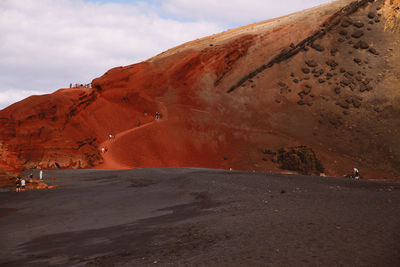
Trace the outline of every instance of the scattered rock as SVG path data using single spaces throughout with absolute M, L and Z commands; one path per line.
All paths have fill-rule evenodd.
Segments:
M 341 90 L 341 88 L 340 87 L 336 87 L 335 86 L 334 91 L 336 94 L 340 94 Z
M 319 44 L 313 43 L 311 46 L 312 48 L 320 52 L 324 51 L 324 47 L 323 46 Z
M 291 42 L 290 46 L 293 50 L 295 47 L 296 46 L 292 43 Z
M 343 68 L 340 68 L 340 72 L 343 73 L 347 71 Z
M 379 23 L 381 21 L 378 19 L 373 20 L 376 22 L 374 23 Z
M 330 51 L 331 56 L 335 56 L 337 52 L 338 52 L 340 51 L 336 48 L 332 48 Z
M 352 102 L 352 103 L 355 108 L 359 108 L 361 105 L 361 101 L 357 100 L 359 99 L 354 99 L 353 97 Z
M 349 18 L 344 18 L 341 24 L 341 26 L 345 28 L 350 26 L 352 23 L 351 19 Z
M 343 38 L 338 38 L 337 41 L 341 43 L 345 41 Z
M 338 65 L 338 64 L 335 60 L 331 59 L 331 60 L 326 61 L 326 64 L 329 66 L 333 69 L 337 67 Z
M 364 25 L 364 23 L 360 22 L 356 22 L 352 24 L 354 25 L 353 26 L 357 27 L 358 28 L 362 28 Z
M 375 55 L 379 55 L 378 51 L 374 48 L 372 47 L 371 46 L 368 50 L 369 52 Z
M 293 79 L 294 84 L 295 83 L 298 83 L 300 81 L 297 79 Z
M 375 23 L 372 21 L 367 22 L 372 25 Z M 367 27 L 367 29 L 368 29 L 368 28 Z
M 347 79 L 344 79 L 340 81 L 340 84 L 346 86 L 348 86 L 349 85 L 351 81 Z
M 339 31 L 339 34 L 345 36 L 349 33 L 345 30 L 343 29 Z
M 367 43 L 364 41 L 361 40 L 359 41 L 355 44 L 354 45 L 353 47 L 357 49 L 368 49 L 369 47 L 368 43 Z
M 312 67 L 316 67 L 319 65 L 313 60 L 306 60 L 305 62 L 307 66 Z
M 310 73 L 310 69 L 308 68 L 302 68 L 302 72 L 306 74 Z
M 274 101 L 279 104 L 280 102 L 281 104 L 281 100 L 277 99 Z
M 363 31 L 359 30 L 354 31 L 351 35 L 352 37 L 357 39 L 363 36 L 364 35 Z
M 324 79 L 320 78 L 318 80 L 319 83 L 324 83 L 326 81 Z
M 282 82 L 278 82 L 278 85 L 281 87 L 285 87 L 286 85 L 286 84 Z
M 362 92 L 366 91 L 370 91 L 374 89 L 372 88 L 374 87 L 370 86 L 364 84 L 361 84 L 360 87 L 359 91 Z
M 361 59 L 358 58 L 354 58 L 353 60 L 355 63 L 360 64 L 361 63 Z
M 376 13 L 371 11 L 372 12 L 369 12 L 367 16 L 369 17 L 367 18 L 373 19 L 376 15 Z
M 305 105 L 306 103 L 302 100 L 300 100 L 296 103 L 299 105 Z
M 292 77 L 296 76 L 295 75 L 293 72 L 289 75 Z
M 337 101 L 335 104 L 345 109 L 349 109 L 350 107 L 349 103 L 348 103 L 345 101 Z

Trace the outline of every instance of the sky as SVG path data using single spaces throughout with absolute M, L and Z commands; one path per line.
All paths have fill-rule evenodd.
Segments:
M 0 109 L 29 96 L 50 93 L 62 88 L 69 87 L 69 83 L 89 83 L 93 79 L 102 75 L 109 69 L 118 66 L 124 66 L 140 62 L 185 42 L 217 33 L 240 26 L 277 17 L 329 2 L 332 0 L 0 0 Z

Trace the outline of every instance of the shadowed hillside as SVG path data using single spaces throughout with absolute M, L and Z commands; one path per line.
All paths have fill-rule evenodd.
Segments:
M 120 169 L 164 166 L 222 168 L 280 172 L 296 172 L 306 174 L 344 176 L 356 165 L 365 178 L 392 179 L 400 178 L 400 56 L 399 1 L 341 0 L 332 3 L 283 17 L 238 28 L 181 45 L 139 64 L 114 68 L 92 82 L 94 89 L 62 89 L 50 95 L 33 96 L 0 111 L 0 167 L 6 171 L 16 171 L 28 168 L 103 168 Z M 106 137 L 112 132 L 118 136 L 110 142 Z M 101 155 L 100 147 L 109 147 L 109 152 Z M 153 120 L 156 112 L 161 113 L 161 119 Z

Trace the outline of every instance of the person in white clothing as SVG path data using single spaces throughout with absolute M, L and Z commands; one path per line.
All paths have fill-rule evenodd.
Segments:
M 44 171 L 40 170 L 39 175 L 40 180 L 44 179 L 43 178 L 43 172 Z
M 353 176 L 355 179 L 359 179 L 360 178 L 359 174 L 359 170 L 357 168 L 353 168 Z
M 25 179 L 22 179 L 21 182 L 21 191 L 25 191 L 25 187 L 26 183 Z

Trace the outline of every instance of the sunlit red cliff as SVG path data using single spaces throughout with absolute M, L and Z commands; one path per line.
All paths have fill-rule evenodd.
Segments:
M 306 174 L 344 176 L 356 165 L 366 178 L 393 179 L 400 178 L 400 68 L 399 1 L 343 0 L 283 17 L 238 28 L 181 45 L 141 63 L 112 69 L 92 81 L 93 89 L 62 89 L 48 95 L 30 97 L 0 111 L 0 168 L 9 173 L 30 168 L 102 168 L 119 169 L 170 166 L 215 168 L 281 172 L 293 171 Z M 108 141 L 109 133 L 116 133 L 116 139 Z M 153 120 L 156 112 L 161 113 L 161 119 Z M 101 154 L 101 148 L 107 146 L 110 151 Z

